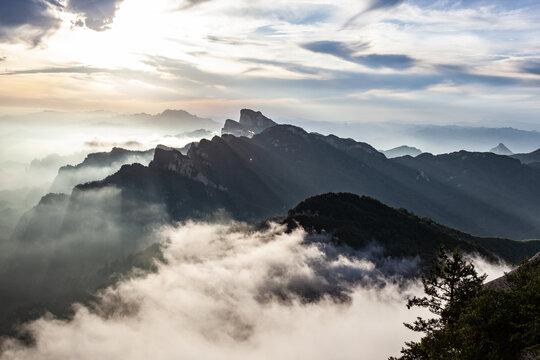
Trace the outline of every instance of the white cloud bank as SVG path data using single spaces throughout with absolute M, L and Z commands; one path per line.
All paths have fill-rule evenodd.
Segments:
M 80 305 L 72 321 L 62 321 L 45 317 L 27 325 L 36 338 L 35 347 L 25 347 L 11 340 L 4 341 L 2 359 L 289 359 L 383 359 L 398 353 L 404 341 L 416 337 L 401 324 L 423 314 L 405 309 L 406 296 L 422 291 L 418 283 L 399 284 L 387 278 L 385 286 L 365 279 L 380 278 L 373 264 L 366 259 L 348 258 L 335 252 L 334 247 L 323 240 L 305 245 L 305 232 L 298 230 L 286 235 L 277 224 L 265 231 L 255 232 L 240 224 L 226 225 L 188 223 L 180 227 L 164 229 L 163 234 L 167 239 L 164 254 L 167 264 L 160 264 L 158 272 L 142 277 L 127 279 L 104 292 L 94 311 Z M 321 292 L 327 294 L 313 302 L 302 301 L 307 295 Z

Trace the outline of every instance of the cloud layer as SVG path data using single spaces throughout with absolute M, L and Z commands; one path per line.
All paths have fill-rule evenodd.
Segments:
M 44 317 L 28 326 L 37 339 L 35 347 L 27 348 L 12 341 L 5 342 L 2 359 L 52 359 L 56 358 L 105 359 L 121 358 L 142 359 L 150 356 L 162 359 L 177 358 L 234 359 L 240 358 L 261 359 L 273 358 L 290 359 L 306 358 L 325 359 L 337 356 L 341 358 L 380 358 L 398 352 L 403 340 L 411 336 L 401 323 L 415 315 L 406 310 L 404 303 L 406 294 L 418 290 L 417 284 L 401 288 L 391 282 L 384 287 L 364 282 L 364 286 L 355 285 L 357 281 L 377 273 L 370 260 L 345 257 L 323 243 L 304 245 L 305 233 L 297 231 L 287 235 L 275 226 L 264 232 L 254 232 L 240 224 L 231 226 L 189 223 L 179 228 L 165 230 L 164 235 L 168 240 L 165 250 L 166 264 L 160 264 L 158 273 L 124 281 L 103 293 L 99 304 L 93 309 L 79 306 L 73 320 L 66 322 Z M 306 302 L 306 296 L 318 295 L 315 302 Z
M 90 359 L 144 358 L 174 359 L 179 358 L 230 359 L 246 358 L 255 359 L 297 359 L 301 358 L 380 359 L 399 352 L 404 340 L 415 337 L 401 324 L 420 314 L 405 309 L 405 298 L 422 290 L 417 283 L 407 283 L 384 277 L 367 258 L 350 256 L 333 247 L 322 236 L 306 240 L 306 234 L 299 230 L 286 234 L 277 224 L 264 231 L 256 231 L 241 224 L 202 224 L 188 223 L 176 228 L 165 228 L 161 236 L 167 239 L 164 249 L 165 263 L 159 263 L 157 273 L 125 280 L 103 292 L 99 302 L 90 308 L 78 305 L 73 320 L 62 321 L 46 317 L 29 324 L 28 328 L 37 339 L 34 347 L 26 347 L 12 340 L 5 341 L 1 359 L 50 359 L 67 358 Z

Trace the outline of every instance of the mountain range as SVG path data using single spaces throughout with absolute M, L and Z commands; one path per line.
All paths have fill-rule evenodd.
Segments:
M 540 185 L 540 171 L 510 157 L 493 154 L 462 151 L 439 155 L 425 153 L 413 158 L 408 156 L 389 159 L 368 144 L 334 136 L 309 133 L 298 127 L 290 125 L 274 125 L 251 137 L 237 136 L 226 134 L 192 144 L 186 156 L 177 150 L 161 148 L 155 151 L 153 159 L 148 166 L 137 164 L 125 165 L 116 173 L 102 180 L 78 186 L 78 191 L 94 190 L 114 186 L 121 189 L 123 197 L 164 205 L 172 219 L 200 218 L 222 208 L 238 220 L 256 220 L 280 214 L 304 198 L 326 192 L 350 192 L 374 197 L 392 206 L 406 208 L 420 215 L 429 217 L 441 223 L 476 235 L 487 236 L 501 236 L 519 239 L 540 237 L 540 220 L 535 214 L 540 213 L 540 194 L 536 190 Z

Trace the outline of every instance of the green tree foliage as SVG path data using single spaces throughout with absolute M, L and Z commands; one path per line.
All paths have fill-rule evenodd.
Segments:
M 418 306 L 428 308 L 437 318 L 425 320 L 419 317 L 413 324 L 405 324 L 408 328 L 426 334 L 419 342 L 407 342 L 400 359 L 501 359 L 519 359 L 525 352 L 539 358 L 540 342 L 540 267 L 537 262 L 524 264 L 515 271 L 507 275 L 499 284 L 499 289 L 482 287 L 483 276 L 478 276 L 472 265 L 465 262 L 459 251 L 454 251 L 451 258 L 441 251 L 438 262 L 433 268 L 428 277 L 422 279 L 426 296 L 421 298 L 415 297 L 408 301 L 407 307 Z
M 517 358 L 520 353 L 527 352 L 534 353 L 539 359 L 540 341 L 540 267 L 536 264 L 526 264 L 506 276 L 507 287 L 503 291 L 489 290 L 483 291 L 471 300 L 464 312 L 460 315 L 457 325 L 459 331 L 456 337 L 463 354 L 467 354 L 467 359 L 510 359 Z
M 421 278 L 426 296 L 422 297 L 414 297 L 408 300 L 407 307 L 425 307 L 437 317 L 426 319 L 419 317 L 411 324 L 405 324 L 406 327 L 414 331 L 425 333 L 427 335 L 418 343 L 410 342 L 406 344 L 407 348 L 402 349 L 403 359 L 431 359 L 438 358 L 451 360 L 459 349 L 454 348 L 453 340 L 457 333 L 456 323 L 468 301 L 480 291 L 485 276 L 478 276 L 473 265 L 465 261 L 461 252 L 455 249 L 450 258 L 441 246 L 438 256 L 438 260 L 431 270 L 428 276 Z M 441 357 L 441 352 L 448 353 L 450 357 Z

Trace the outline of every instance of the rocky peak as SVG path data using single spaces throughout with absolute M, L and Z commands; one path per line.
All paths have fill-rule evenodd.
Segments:
M 195 174 L 195 169 L 193 165 L 193 161 L 188 157 L 182 154 L 181 152 L 174 149 L 162 146 L 158 146 L 155 150 L 153 159 L 149 165 L 150 167 L 159 168 L 165 169 L 177 172 L 187 176 L 191 177 Z
M 263 115 L 260 111 L 256 111 L 248 109 L 241 109 L 240 118 L 238 122 L 234 120 L 227 119 L 222 130 L 222 134 L 231 134 L 235 136 L 243 136 L 250 137 L 278 124 L 277 123 Z
M 249 127 L 253 129 L 259 129 L 259 132 L 264 130 L 267 128 L 277 125 L 274 121 L 266 117 L 259 111 L 254 111 L 250 109 L 242 109 L 240 114 L 240 118 L 239 123 L 244 126 Z

